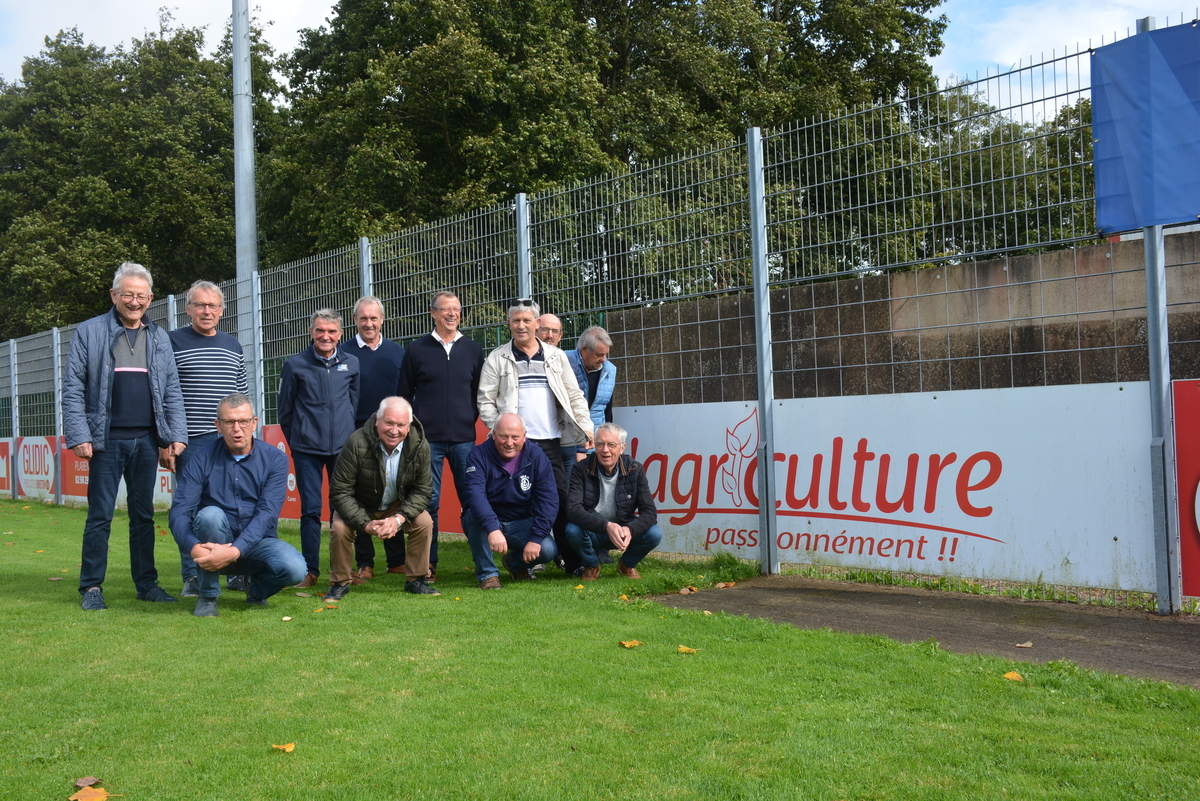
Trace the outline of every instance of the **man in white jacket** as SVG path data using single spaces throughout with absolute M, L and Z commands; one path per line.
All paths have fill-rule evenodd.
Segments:
M 586 400 L 575 379 L 572 368 L 563 351 L 552 345 L 539 341 L 536 335 L 539 307 L 530 299 L 517 299 L 508 310 L 508 320 L 512 341 L 492 351 L 486 359 L 482 370 L 477 400 L 480 418 L 489 429 L 493 428 L 502 413 L 511 412 L 519 414 L 526 424 L 528 441 L 538 445 L 550 460 L 560 497 L 559 516 L 554 525 L 554 536 L 561 558 L 560 566 L 570 575 L 582 568 L 579 558 L 564 537 L 567 482 L 561 455 L 562 438 L 592 446 L 593 426 Z

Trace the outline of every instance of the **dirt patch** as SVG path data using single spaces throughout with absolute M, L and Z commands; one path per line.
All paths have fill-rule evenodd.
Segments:
M 1162 617 L 1145 612 L 1072 604 L 1034 601 L 909 588 L 856 584 L 791 576 L 766 576 L 739 583 L 733 588 L 705 590 L 695 594 L 659 596 L 654 600 L 672 607 L 766 618 L 805 629 L 827 628 L 842 632 L 884 635 L 907 643 L 934 639 L 948 652 L 981 653 L 1038 663 L 1066 659 L 1088 668 L 1142 678 L 1160 679 L 1200 688 L 1200 617 Z M 1017 643 L 1033 642 L 1033 648 L 1016 648 Z

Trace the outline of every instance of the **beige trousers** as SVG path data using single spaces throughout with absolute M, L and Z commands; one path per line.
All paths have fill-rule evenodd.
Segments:
M 423 511 L 416 519 L 404 521 L 397 536 L 406 536 L 405 547 L 406 554 L 405 569 L 408 580 L 423 579 L 428 574 L 433 525 L 430 515 Z M 347 525 L 335 511 L 332 517 L 329 543 L 331 572 L 329 584 L 344 584 L 349 582 L 354 565 L 354 542 L 357 532 Z M 398 513 L 394 506 L 373 514 L 371 519 L 376 520 Z

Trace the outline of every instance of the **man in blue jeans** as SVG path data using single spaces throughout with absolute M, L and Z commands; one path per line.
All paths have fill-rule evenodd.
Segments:
M 508 412 L 498 417 L 490 439 L 472 449 L 466 469 L 466 492 L 463 522 L 476 568 L 476 578 L 482 591 L 501 588 L 492 552 L 503 554 L 502 562 L 514 580 L 533 580 L 532 567 L 552 561 L 558 555 L 551 529 L 558 510 L 558 490 L 549 459 L 537 445 L 527 442 L 525 425 L 519 414 Z
M 79 325 L 72 339 L 63 378 L 62 408 L 66 445 L 79 458 L 89 462 L 87 519 L 83 535 L 79 591 L 83 611 L 106 610 L 102 589 L 107 567 L 108 545 L 119 483 L 125 478 L 129 516 L 131 572 L 139 600 L 154 602 L 176 601 L 158 585 L 154 557 L 155 538 L 153 496 L 161 447 L 169 457 L 176 457 L 188 443 L 185 413 L 173 352 L 167 333 L 144 317 L 153 298 L 151 275 L 143 266 L 126 261 L 116 270 L 110 294 L 114 308 Z
M 216 411 L 216 424 L 222 439 L 204 446 L 187 461 L 179 478 L 169 519 L 172 533 L 181 550 L 193 557 L 198 569 L 199 598 L 193 615 L 200 617 L 216 617 L 221 574 L 243 576 L 247 604 L 265 607 L 267 598 L 302 579 L 308 570 L 304 559 L 294 547 L 277 539 L 277 523 L 286 495 L 288 460 L 282 452 L 253 436 L 258 421 L 249 397 L 234 392 L 220 401 Z
M 342 316 L 334 309 L 322 308 L 313 313 L 310 326 L 311 347 L 284 362 L 277 404 L 278 420 L 290 448 L 301 505 L 300 537 L 302 552 L 309 570 L 298 586 L 312 588 L 318 581 L 321 546 L 321 516 L 325 499 L 322 482 L 327 475 L 331 482 L 333 471 L 343 445 L 355 428 L 354 423 L 360 388 L 360 366 L 357 358 L 337 347 L 342 334 Z
M 599 554 L 615 549 L 623 552 L 616 562 L 617 571 L 627 579 L 641 579 L 637 567 L 641 560 L 661 542 L 662 532 L 657 523 L 656 509 L 645 472 L 641 464 L 624 455 L 627 432 L 617 424 L 609 422 L 598 425 L 595 435 L 595 452 L 576 465 L 568 495 L 566 537 L 580 555 L 583 567 L 582 580 L 593 581 L 600 575 Z

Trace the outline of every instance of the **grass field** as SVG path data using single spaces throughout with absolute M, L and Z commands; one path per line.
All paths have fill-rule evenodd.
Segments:
M 0 501 L 0 627 L 4 650 L 0 679 L 0 799 L 67 799 L 76 778 L 93 774 L 124 801 L 170 799 L 706 799 L 1184 799 L 1200 797 L 1200 693 L 1171 684 L 1115 678 L 1062 663 L 1035 665 L 944 653 L 933 643 L 903 645 L 883 638 L 798 630 L 766 621 L 662 608 L 610 571 L 584 588 L 560 574 L 487 594 L 475 589 L 465 543 L 444 545 L 436 598 L 402 594 L 402 576 L 388 576 L 352 590 L 336 610 L 286 589 L 266 609 L 245 607 L 241 593 L 223 594 L 218 619 L 193 618 L 194 599 L 161 605 L 136 602 L 128 570 L 126 519 L 118 514 L 111 543 L 105 613 L 82 613 L 76 585 L 84 511 Z M 736 578 L 740 564 L 646 562 L 644 583 L 661 590 Z M 177 550 L 165 535 L 156 551 L 163 587 L 179 590 Z M 295 742 L 291 754 L 271 748 Z M 1024 682 L 1002 677 L 1015 668 Z

